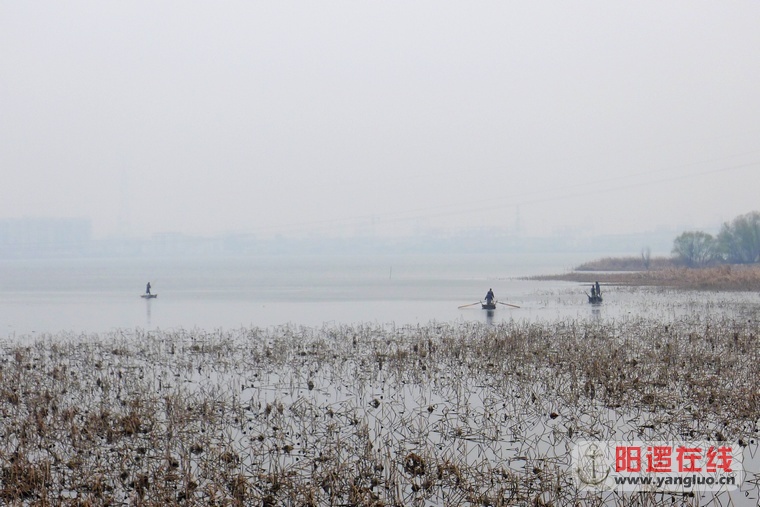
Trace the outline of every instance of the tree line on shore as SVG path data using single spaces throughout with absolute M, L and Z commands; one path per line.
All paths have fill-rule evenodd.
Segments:
M 735 218 L 730 222 L 725 222 L 716 236 L 703 231 L 685 231 L 674 239 L 672 252 L 678 262 L 689 267 L 703 267 L 720 264 L 752 264 L 760 262 L 760 211 L 753 211 Z

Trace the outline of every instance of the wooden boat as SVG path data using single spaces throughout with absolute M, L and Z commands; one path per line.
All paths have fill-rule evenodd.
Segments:
M 157 298 L 158 294 L 142 294 L 140 298 L 149 299 Z
M 469 304 L 458 306 L 459 309 L 475 306 L 479 304 L 481 305 L 482 309 L 487 310 L 492 310 L 496 309 L 496 305 L 499 304 L 510 307 L 515 308 L 520 308 L 520 306 L 508 303 L 505 303 L 497 301 L 491 301 L 491 303 L 480 301 Z
M 603 300 L 601 295 L 594 295 L 592 296 L 587 294 L 588 299 L 590 304 L 601 304 Z

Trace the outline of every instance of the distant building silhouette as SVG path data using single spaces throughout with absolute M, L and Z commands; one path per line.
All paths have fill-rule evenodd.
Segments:
M 91 224 L 89 220 L 72 218 L 16 218 L 12 219 L 0 219 L 0 257 L 39 257 L 81 255 L 86 253 L 91 243 Z

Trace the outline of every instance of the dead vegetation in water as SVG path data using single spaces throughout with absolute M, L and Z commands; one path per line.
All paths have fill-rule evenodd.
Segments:
M 3 344 L 0 359 L 0 501 L 10 505 L 386 505 L 672 505 L 698 505 L 699 499 L 677 496 L 641 497 L 577 494 L 569 468 L 569 448 L 578 439 L 709 439 L 735 442 L 756 449 L 760 416 L 760 352 L 757 322 L 694 317 L 666 324 L 642 319 L 602 323 L 570 321 L 542 324 L 392 326 L 256 329 L 211 333 L 198 331 L 117 333 L 108 337 L 53 335 L 28 344 Z M 728 505 L 727 500 L 715 499 L 713 505 Z M 747 489 L 757 499 L 756 484 Z
M 657 257 L 646 259 L 634 256 L 624 256 L 622 257 L 607 257 L 584 263 L 576 267 L 574 271 L 640 271 L 670 269 L 678 266 L 677 261 L 670 257 Z
M 555 275 L 543 275 L 530 278 L 536 280 L 543 280 L 572 281 L 589 284 L 597 281 L 605 285 L 632 286 L 657 286 L 685 290 L 751 291 L 760 291 L 760 265 L 722 265 L 713 267 L 701 268 L 674 267 L 655 270 L 631 272 L 610 272 L 576 271 Z

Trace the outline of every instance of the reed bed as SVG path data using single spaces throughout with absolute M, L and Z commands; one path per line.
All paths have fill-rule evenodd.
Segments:
M 607 257 L 595 260 L 578 265 L 574 270 L 577 271 L 635 271 L 658 270 L 678 267 L 678 262 L 676 258 L 670 257 L 653 257 L 646 262 L 642 257 L 630 256 L 625 256 L 621 257 Z
M 620 271 L 616 272 L 573 271 L 568 273 L 553 275 L 542 275 L 529 278 L 536 280 L 545 280 L 574 281 L 584 283 L 591 283 L 598 281 L 606 285 L 657 286 L 685 290 L 755 291 L 760 291 L 760 265 L 722 265 L 711 267 L 701 268 L 667 267 L 645 271 L 631 272 Z
M 467 323 L 403 327 L 376 325 L 231 330 L 121 331 L 105 335 L 53 335 L 26 342 L 3 342 L 0 349 L 0 502 L 9 505 L 179 505 L 342 506 L 737 505 L 758 499 L 757 470 L 749 470 L 740 492 L 690 496 L 643 493 L 579 493 L 570 470 L 570 449 L 579 440 L 718 440 L 738 443 L 756 463 L 760 420 L 760 353 L 757 321 L 695 314 L 666 323 L 641 317 L 604 322 L 567 320 L 541 324 L 506 323 L 496 326 Z

